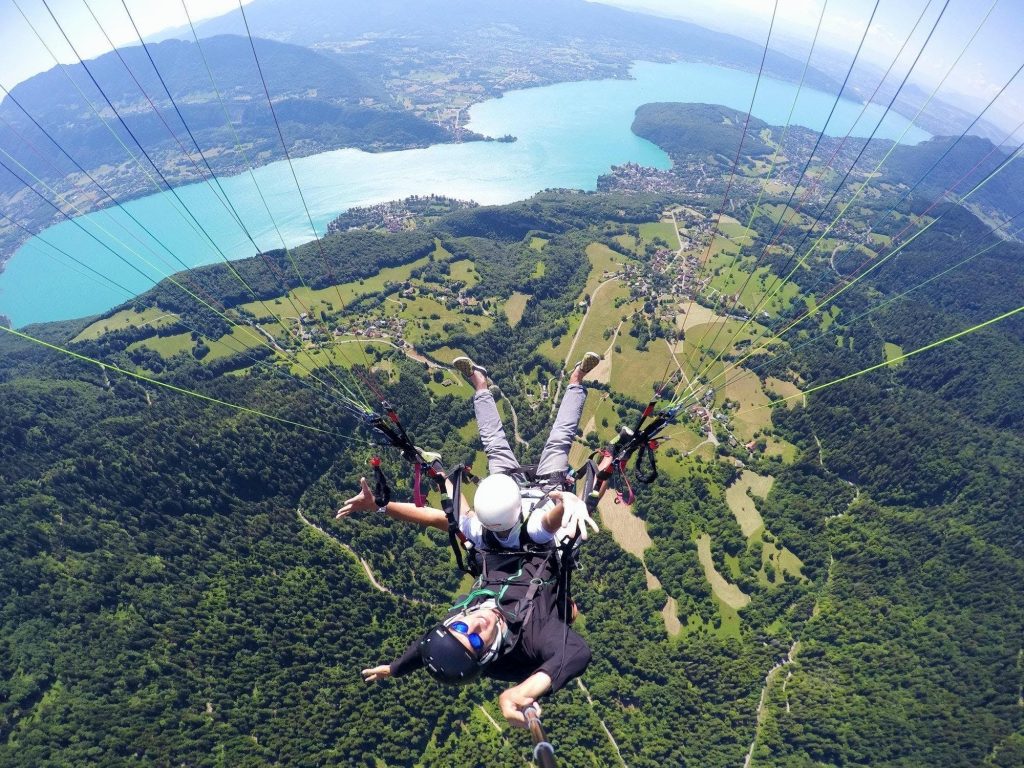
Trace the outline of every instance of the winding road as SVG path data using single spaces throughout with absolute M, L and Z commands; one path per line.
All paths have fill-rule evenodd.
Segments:
M 340 541 L 322 528 L 311 521 L 305 515 L 300 506 L 296 511 L 298 519 L 305 525 L 327 539 L 359 562 L 372 586 L 380 592 L 386 593 L 411 604 L 432 605 L 431 603 L 395 592 L 379 582 L 366 560 L 361 557 L 348 545 Z

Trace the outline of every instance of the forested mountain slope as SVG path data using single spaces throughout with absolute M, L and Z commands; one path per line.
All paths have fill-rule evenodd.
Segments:
M 367 516 L 335 524 L 332 511 L 365 470 L 367 432 L 312 389 L 244 355 L 217 358 L 196 335 L 182 354 L 158 355 L 160 339 L 189 334 L 169 325 L 157 333 L 111 328 L 92 339 L 82 331 L 112 323 L 122 309 L 103 319 L 29 329 L 39 336 L 180 386 L 326 431 L 284 425 L 172 392 L 5 337 L 0 338 L 0 507 L 2 603 L 0 641 L 0 762 L 17 767 L 114 763 L 219 765 L 522 765 L 529 753 L 526 734 L 494 728 L 496 686 L 444 690 L 422 674 L 366 687 L 357 671 L 388 660 L 447 606 L 459 589 L 445 538 Z M 635 510 L 653 540 L 641 563 L 606 530 L 586 545 L 586 568 L 574 581 L 594 662 L 583 677 L 591 702 L 573 685 L 544 704 L 548 732 L 566 765 L 618 764 L 602 722 L 630 766 L 739 766 L 753 743 L 753 765 L 1020 765 L 1024 745 L 1019 697 L 1024 543 L 1020 534 L 1020 414 L 1006 396 L 1022 387 L 1020 323 L 1009 321 L 881 371 L 811 394 L 803 406 L 773 410 L 773 429 L 797 447 L 788 460 L 721 448 L 687 459 L 662 451 L 662 477 L 640 491 Z M 586 290 L 601 245 L 640 269 L 648 257 L 640 244 L 669 201 L 665 197 L 550 193 L 513 205 L 462 210 L 409 234 L 345 232 L 324 239 L 328 264 L 349 287 L 365 283 L 345 310 L 369 318 L 413 284 L 420 292 L 461 279 L 466 297 L 496 308 L 522 292 L 532 297 L 516 324 L 500 311 L 424 320 L 416 348 L 440 360 L 454 346 L 487 362 L 535 449 L 547 431 L 548 407 L 533 407 L 529 370 L 544 380 L 560 370 Z M 804 389 L 880 362 L 885 342 L 911 346 L 996 313 L 1012 302 L 1021 278 L 1021 246 L 1008 243 L 914 295 L 855 322 L 860 311 L 958 258 L 956 246 L 981 227 L 970 214 L 955 211 L 871 281 L 847 293 L 821 340 L 794 347 L 757 375 L 797 375 Z M 471 455 L 475 447 L 467 396 L 397 350 L 385 347 L 363 359 L 418 441 L 451 457 Z M 741 473 L 732 458 L 742 455 L 747 469 L 775 478 L 770 492 L 756 502 L 771 537 L 747 541 L 724 498 Z M 709 585 L 698 551 L 705 535 L 714 541 L 713 564 L 751 598 L 746 606 L 730 612 Z M 608 348 L 614 364 L 637 359 L 634 376 L 650 376 L 648 359 L 664 341 L 621 333 Z M 214 337 L 224 331 L 216 319 L 172 304 L 166 287 L 139 300 L 138 309 L 171 311 Z M 612 398 L 605 438 L 644 405 L 607 384 L 592 391 Z M 224 267 L 208 267 L 202 279 L 230 304 L 243 306 Z M 766 576 L 768 553 L 784 546 L 803 564 L 799 572 Z M 413 264 L 407 278 L 377 285 L 375 273 Z M 762 712 L 757 712 L 766 673 L 782 661 Z M 295 253 L 304 270 L 318 263 L 314 245 Z M 363 558 L 388 593 L 373 588 L 354 554 Z M 684 629 L 672 631 L 665 614 L 668 596 Z M 260 275 L 257 259 L 237 263 L 244 275 Z M 396 457 L 386 457 L 392 476 L 408 474 Z

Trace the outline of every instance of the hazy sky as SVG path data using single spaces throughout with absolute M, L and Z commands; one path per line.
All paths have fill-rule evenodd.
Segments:
M 104 30 L 118 46 L 137 44 L 138 39 L 129 21 L 126 5 L 144 37 L 164 29 L 187 25 L 187 18 L 180 0 L 62 0 L 45 0 L 84 59 L 95 57 L 111 49 L 103 34 Z M 22 11 L 52 51 L 64 63 L 78 62 L 41 0 L 0 0 L 0 84 L 7 88 L 55 65 L 54 60 L 22 15 Z M 186 0 L 189 13 L 195 21 L 220 15 L 238 7 L 238 0 Z M 102 31 L 90 14 L 90 8 L 102 25 Z
M 991 14 L 937 96 L 969 110 L 979 111 L 1024 61 L 1024 13 L 1023 0 L 951 0 L 947 9 L 911 80 L 929 92 L 943 77 L 990 8 Z M 124 8 L 125 3 L 145 36 L 187 23 L 181 0 L 46 0 L 84 57 L 91 58 L 109 50 L 109 46 L 89 12 L 90 7 L 117 45 L 131 44 L 137 40 Z M 0 84 L 7 88 L 54 65 L 54 61 L 20 13 L 21 8 L 62 63 L 76 60 L 41 0 L 0 0 Z M 874 6 L 873 0 L 780 0 L 774 37 L 790 55 L 800 56 L 800 44 L 807 46 L 825 6 L 821 45 L 852 55 Z M 688 20 L 763 43 L 766 35 L 774 0 L 589 0 Z M 865 59 L 885 69 L 925 8 L 925 17 L 890 79 L 898 84 L 946 0 L 881 0 L 865 45 Z M 1010 129 L 1024 116 L 1024 83 L 1015 83 L 986 117 Z M 185 0 L 194 20 L 209 18 L 237 8 L 237 0 Z
M 951 0 L 909 81 L 930 92 L 950 70 L 949 76 L 935 97 L 974 112 L 980 111 L 1024 62 L 1024 2 L 1019 0 Z M 826 0 L 800 0 L 780 0 L 773 39 L 783 36 L 787 42 L 782 49 L 796 57 L 792 44 L 803 40 L 805 55 L 824 7 L 825 13 L 819 41 L 833 50 L 846 51 L 851 59 L 875 4 L 872 0 Z M 764 44 L 774 4 L 774 0 L 589 0 L 686 20 Z M 873 64 L 885 69 L 925 8 L 925 16 L 889 79 L 896 85 L 904 77 L 946 0 L 881 0 L 862 54 Z M 1024 72 L 985 116 L 1010 131 L 1024 118 Z M 991 8 L 991 13 L 955 68 L 949 70 Z

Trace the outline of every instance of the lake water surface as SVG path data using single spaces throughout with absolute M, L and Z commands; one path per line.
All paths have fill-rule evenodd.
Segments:
M 476 142 L 383 153 L 345 149 L 294 160 L 295 171 L 318 233 L 339 213 L 349 208 L 430 192 L 492 205 L 523 199 L 545 188 L 563 187 L 594 190 L 597 178 L 613 165 L 633 162 L 666 170 L 671 165 L 665 153 L 629 130 L 637 106 L 656 101 L 719 103 L 746 113 L 755 83 L 755 75 L 722 67 L 692 63 L 658 64 L 640 62 L 633 67 L 633 79 L 577 82 L 513 92 L 471 108 L 469 128 L 490 136 L 514 135 L 516 143 Z M 116 208 L 55 225 L 23 245 L 0 275 L 0 314 L 8 315 L 16 327 L 33 322 L 74 318 L 102 312 L 151 287 L 154 282 L 182 268 L 255 255 L 253 244 L 209 185 L 201 183 L 179 188 L 177 194 L 210 237 L 205 236 L 167 191 L 132 201 L 124 206 L 167 246 L 163 248 Z M 288 165 L 280 161 L 256 170 L 254 175 L 273 215 L 268 214 L 248 173 L 220 180 L 232 204 L 261 250 L 293 246 L 314 237 Z M 762 77 L 752 114 L 771 124 L 784 124 L 797 94 L 797 85 Z M 835 96 L 803 88 L 792 121 L 820 131 Z M 930 135 L 890 112 L 875 137 L 917 143 Z M 861 112 L 861 104 L 843 100 L 825 132 L 845 136 Z M 853 129 L 854 136 L 868 136 L 885 110 L 873 104 Z M 123 286 L 117 289 L 54 250 L 54 245 Z

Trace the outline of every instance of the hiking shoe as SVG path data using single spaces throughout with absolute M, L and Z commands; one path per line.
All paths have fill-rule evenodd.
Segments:
M 452 361 L 452 366 L 468 380 L 475 371 L 487 376 L 487 372 L 485 368 L 477 365 L 467 356 L 461 356 Z
M 581 360 L 574 366 L 574 370 L 579 369 L 582 375 L 585 375 L 594 369 L 603 359 L 602 355 L 592 352 L 587 352 Z

